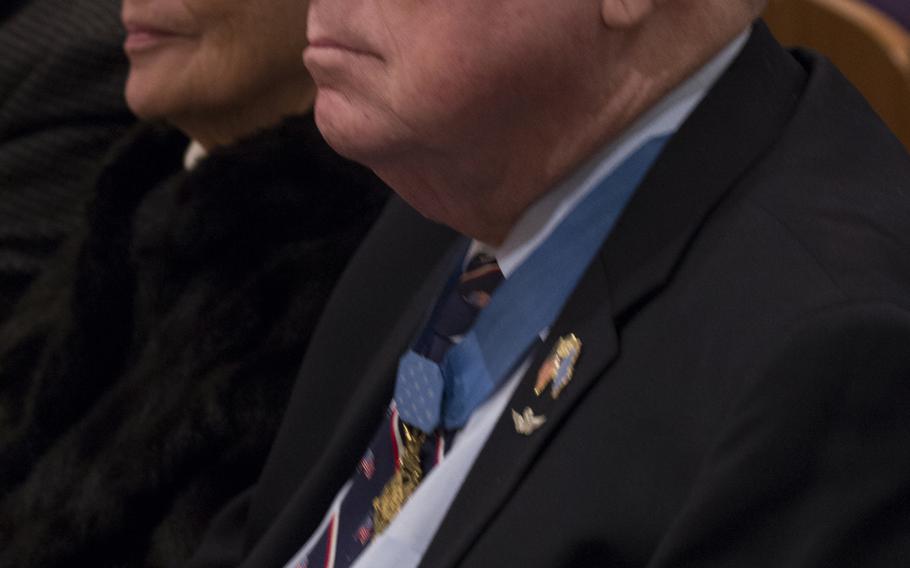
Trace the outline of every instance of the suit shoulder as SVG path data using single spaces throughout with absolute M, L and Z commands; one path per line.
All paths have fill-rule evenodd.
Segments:
M 809 81 L 795 113 L 782 135 L 769 151 L 743 179 L 738 191 L 745 203 L 771 218 L 830 278 L 845 296 L 858 299 L 881 297 L 901 298 L 906 301 L 910 287 L 910 156 L 860 95 L 832 65 L 820 57 L 798 52 L 796 56 L 809 72 Z

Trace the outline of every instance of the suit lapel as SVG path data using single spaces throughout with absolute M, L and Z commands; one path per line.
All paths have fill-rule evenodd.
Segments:
M 806 83 L 806 73 L 793 57 L 778 45 L 760 20 L 740 55 L 670 141 L 629 204 L 602 250 L 616 315 L 621 318 L 627 309 L 634 307 L 668 279 L 697 232 L 728 191 L 754 167 L 780 135 L 793 113 Z
M 512 491 L 539 454 L 558 431 L 560 424 L 599 375 L 615 358 L 618 352 L 618 344 L 608 299 L 604 293 L 605 274 L 599 261 L 586 273 L 561 317 L 552 327 L 546 343 L 534 352 L 532 364 L 498 422 L 424 557 L 421 567 L 442 567 L 455 565 L 487 523 L 503 505 Z M 567 333 L 575 333 L 585 341 L 590 337 L 594 343 L 585 343 L 571 383 L 555 402 L 546 392 L 538 398 L 533 392 L 538 368 L 559 337 Z M 520 413 L 527 407 L 532 408 L 537 415 L 546 415 L 546 422 L 529 437 L 516 432 L 511 414 L 513 409 Z M 590 306 L 599 306 L 594 313 L 590 313 Z
M 776 44 L 762 23 L 758 23 L 747 46 L 698 108 L 666 146 L 663 153 L 648 174 L 553 327 L 544 346 L 537 350 L 531 365 L 473 467 L 423 559 L 421 566 L 439 568 L 457 565 L 489 523 L 505 505 L 518 484 L 595 382 L 609 379 L 609 367 L 621 352 L 621 326 L 668 282 L 694 236 L 726 193 L 775 140 L 791 115 L 806 77 L 802 69 Z M 569 332 L 577 335 L 584 345 L 571 383 L 555 402 L 548 394 L 537 398 L 532 392 L 539 367 L 558 339 Z M 521 413 L 526 406 L 548 420 L 529 437 L 516 433 L 511 410 Z

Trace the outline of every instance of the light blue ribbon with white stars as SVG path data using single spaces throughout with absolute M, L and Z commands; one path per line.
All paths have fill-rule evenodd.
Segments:
M 643 178 L 659 155 L 669 136 L 661 136 L 644 143 L 586 196 L 512 276 L 503 282 L 494 293 L 490 304 L 482 310 L 471 329 L 458 344 L 451 347 L 439 365 L 409 349 L 399 361 L 394 399 L 401 419 L 427 433 L 439 428 L 457 429 L 463 426 L 473 411 L 492 394 L 536 343 L 539 332 L 552 324 Z

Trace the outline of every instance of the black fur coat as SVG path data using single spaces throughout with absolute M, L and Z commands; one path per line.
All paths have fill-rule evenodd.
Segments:
M 189 173 L 181 171 L 186 140 L 175 131 L 145 127 L 126 143 L 101 177 L 85 234 L 71 245 L 28 294 L 0 338 L 0 566 L 158 566 L 177 564 L 192 551 L 209 519 L 233 495 L 254 482 L 276 430 L 305 345 L 332 286 L 382 207 L 387 191 L 368 171 L 335 155 L 320 138 L 311 117 L 291 119 L 279 127 L 212 154 Z

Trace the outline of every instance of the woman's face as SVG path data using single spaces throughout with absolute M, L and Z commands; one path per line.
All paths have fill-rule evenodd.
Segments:
M 123 0 L 122 15 L 127 34 L 124 47 L 131 64 L 126 89 L 126 98 L 130 107 L 138 116 L 148 119 L 165 119 L 193 135 L 191 130 L 235 122 L 267 122 L 306 108 L 312 95 L 311 82 L 301 62 L 301 54 L 306 44 L 307 0 Z

